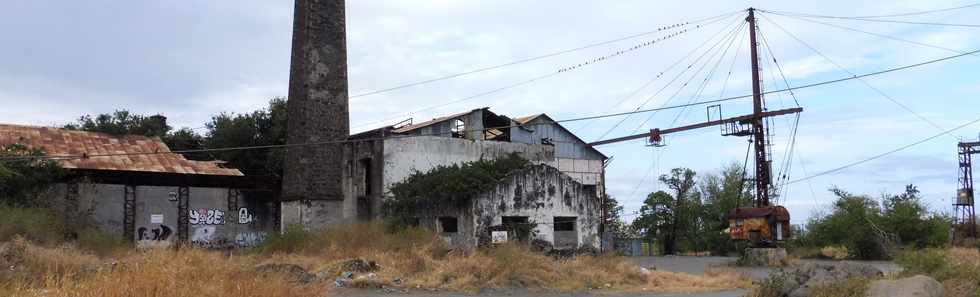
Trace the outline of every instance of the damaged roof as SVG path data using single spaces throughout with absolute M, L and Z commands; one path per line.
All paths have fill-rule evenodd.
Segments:
M 422 122 L 415 124 L 411 124 L 401 127 L 395 129 L 391 132 L 398 133 L 404 133 L 436 124 L 449 120 L 455 119 L 467 115 L 473 111 L 468 111 L 441 117 L 438 117 L 428 121 Z
M 43 149 L 49 157 L 114 154 L 114 156 L 103 156 L 87 158 L 76 158 L 60 160 L 60 164 L 65 168 L 76 169 L 132 171 L 234 176 L 244 175 L 237 169 L 219 167 L 219 162 L 186 160 L 182 155 L 172 153 L 165 143 L 158 137 L 150 137 L 135 135 L 113 135 L 104 133 L 72 130 L 57 128 L 4 124 L 0 124 L 0 145 L 21 144 L 29 147 Z

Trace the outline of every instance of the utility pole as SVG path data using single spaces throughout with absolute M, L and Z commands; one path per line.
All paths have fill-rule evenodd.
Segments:
M 756 194 L 755 207 L 764 207 L 770 205 L 769 196 L 769 188 L 771 184 L 771 168 L 770 161 L 767 156 L 767 148 L 768 144 L 762 115 L 764 111 L 764 105 L 762 96 L 759 61 L 758 54 L 758 45 L 756 35 L 756 19 L 754 15 L 754 8 L 749 8 L 748 11 L 747 21 L 749 26 L 751 58 L 753 102 L 753 114 L 755 117 L 752 121 L 752 132 L 754 144 L 756 172 L 755 180 Z
M 755 153 L 755 196 L 753 209 L 741 208 L 733 209 L 728 217 L 736 223 L 745 219 L 762 219 L 767 222 L 768 238 L 762 238 L 762 230 L 752 229 L 745 232 L 732 232 L 731 237 L 736 240 L 751 240 L 762 246 L 774 244 L 777 240 L 782 240 L 782 231 L 789 227 L 789 212 L 784 207 L 771 205 L 770 194 L 772 181 L 771 174 L 771 163 L 768 150 L 770 146 L 765 121 L 769 117 L 800 113 L 803 109 L 799 107 L 770 111 L 766 110 L 762 91 L 761 72 L 759 61 L 757 35 L 757 26 L 754 8 L 748 8 L 746 20 L 749 26 L 753 110 L 751 114 L 725 118 L 721 118 L 720 105 L 708 106 L 708 121 L 689 125 L 664 129 L 653 129 L 649 132 L 593 142 L 589 144 L 595 146 L 645 138 L 654 146 L 664 146 L 663 135 L 714 126 L 720 126 L 722 136 L 751 136 Z M 718 108 L 718 120 L 712 120 L 712 108 Z
M 972 173 L 972 155 L 980 152 L 980 141 L 974 142 L 958 142 L 958 151 L 959 166 L 958 175 L 959 187 L 953 202 L 954 211 L 953 214 L 953 243 L 963 242 L 965 239 L 977 237 L 977 223 L 976 221 L 974 192 Z

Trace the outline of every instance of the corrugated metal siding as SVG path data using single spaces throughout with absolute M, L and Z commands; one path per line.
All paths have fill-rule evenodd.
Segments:
M 539 143 L 541 139 L 548 138 L 552 140 L 556 148 L 556 157 L 561 158 L 583 159 L 598 160 L 602 160 L 603 156 L 590 149 L 586 144 L 578 140 L 575 136 L 561 128 L 553 124 L 542 124 L 542 119 L 538 118 L 531 121 L 535 124 L 528 126 L 535 131 L 532 134 L 532 139 L 535 143 Z

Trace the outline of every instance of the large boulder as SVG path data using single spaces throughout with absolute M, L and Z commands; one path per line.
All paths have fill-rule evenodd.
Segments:
M 782 277 L 782 287 L 780 291 L 782 296 L 801 297 L 808 296 L 810 288 L 820 283 L 840 281 L 851 278 L 874 278 L 883 276 L 883 272 L 879 269 L 865 263 L 846 262 L 825 263 L 809 262 L 797 267 L 784 269 L 771 277 Z
M 741 266 L 751 266 L 774 267 L 782 267 L 787 265 L 787 251 L 783 248 L 748 248 L 743 253 L 738 261 Z
M 872 297 L 942 297 L 944 293 L 943 285 L 931 277 L 921 275 L 917 275 L 912 277 L 895 280 L 880 280 L 872 282 L 868 287 L 867 296 Z

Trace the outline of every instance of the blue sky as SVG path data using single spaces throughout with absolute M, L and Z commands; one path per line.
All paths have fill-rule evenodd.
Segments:
M 0 122 L 58 126 L 81 115 L 123 108 L 139 113 L 164 113 L 176 126 L 199 127 L 217 112 L 245 112 L 264 106 L 268 98 L 287 94 L 292 1 L 183 1 L 176 3 L 133 1 L 12 1 L 0 5 Z M 417 0 L 413 1 L 349 1 L 347 13 L 350 89 L 355 94 L 544 54 L 755 6 L 764 9 L 844 16 L 899 13 L 971 4 L 963 1 L 692 1 L 453 1 Z M 739 21 L 733 16 L 655 44 L 523 86 L 407 116 L 395 115 L 447 102 L 557 71 L 662 36 L 657 34 L 459 78 L 350 100 L 354 131 L 377 126 L 366 124 L 389 118 L 422 120 L 448 113 L 487 105 L 503 115 L 519 116 L 544 112 L 557 119 L 633 110 L 692 62 L 690 58 L 632 97 L 622 99 L 712 36 Z M 880 153 L 975 119 L 980 113 L 979 57 L 965 58 L 865 79 L 868 83 L 917 113 L 910 113 L 856 80 L 796 91 L 796 96 L 803 107 L 790 179 L 797 179 Z M 928 204 L 938 211 L 947 211 L 956 186 L 955 142 L 961 137 L 976 139 L 980 124 L 886 157 L 842 171 L 791 185 L 784 200 L 798 223 L 833 200 L 826 189 L 835 186 L 876 197 L 883 192 L 899 192 L 908 182 L 918 185 Z M 772 25 L 779 24 L 852 73 L 865 73 L 950 55 L 953 51 L 926 47 L 771 14 L 759 25 L 791 86 L 849 76 Z M 668 136 L 666 148 L 650 148 L 641 141 L 600 147 L 614 158 L 607 175 L 608 190 L 633 212 L 647 193 L 660 188 L 654 177 L 674 167 L 688 167 L 700 172 L 714 172 L 729 162 L 742 162 L 747 144 L 743 138 L 721 137 L 715 128 Z M 700 63 L 644 106 L 648 108 L 664 105 L 672 93 L 678 94 L 669 104 L 746 94 L 750 87 L 746 44 L 742 43 L 736 64 L 731 61 L 742 32 L 699 97 L 693 95 L 712 65 L 692 76 Z M 843 20 L 821 21 L 961 51 L 980 49 L 976 28 L 875 23 Z M 646 125 L 639 125 L 648 115 L 633 116 L 608 136 L 621 136 L 640 130 L 706 120 L 705 109 L 700 105 L 677 117 L 679 109 L 656 113 Z M 976 23 L 980 7 L 893 19 L 953 23 Z M 587 140 L 595 140 L 617 122 L 618 118 L 566 125 Z M 774 159 L 779 162 L 786 147 L 792 118 L 775 119 Z M 725 116 L 750 111 L 749 100 L 735 100 L 722 104 Z M 788 94 L 766 96 L 770 109 L 795 106 Z M 770 64 L 764 63 L 766 90 L 782 86 Z M 689 77 L 693 82 L 685 88 L 677 87 Z

